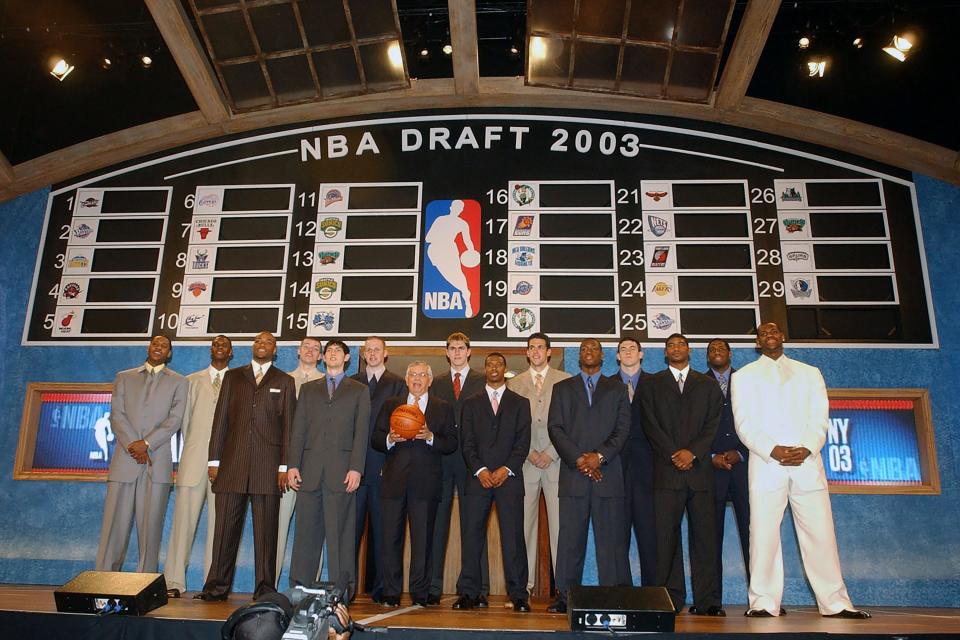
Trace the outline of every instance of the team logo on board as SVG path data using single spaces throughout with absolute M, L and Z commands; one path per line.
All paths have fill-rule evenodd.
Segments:
M 782 202 L 802 202 L 802 196 L 800 192 L 794 187 L 786 187 L 782 192 L 780 197 Z
M 85 223 L 81 223 L 73 229 L 74 236 L 81 239 L 86 238 L 93 233 L 93 228 L 89 226 Z
M 792 295 L 798 298 L 809 298 L 812 293 L 812 287 L 810 281 L 804 278 L 796 278 L 791 280 L 790 286 Z
M 71 257 L 68 263 L 68 266 L 73 269 L 82 269 L 86 268 L 89 264 L 89 259 L 84 255 L 77 254 Z
M 530 282 L 525 280 L 522 280 L 517 282 L 514 289 L 512 293 L 515 295 L 527 295 L 532 292 L 533 286 Z
M 217 223 L 217 219 L 213 218 L 201 218 L 194 221 L 194 227 L 197 233 L 202 240 L 206 240 L 208 236 Z
M 79 284 L 75 282 L 71 282 L 63 286 L 62 296 L 67 299 L 74 299 L 78 297 L 82 291 L 82 290 Z
M 668 231 L 668 221 L 665 219 L 658 216 L 648 215 L 647 217 L 649 230 L 657 237 L 663 236 Z
M 331 331 L 335 325 L 336 317 L 334 313 L 326 310 L 316 312 L 312 319 L 312 325 L 317 328 L 321 328 L 327 331 Z
M 184 323 L 185 327 L 193 329 L 201 326 L 201 322 L 206 316 L 207 314 L 195 313 L 187 315 L 184 319 Z
M 513 232 L 513 236 L 520 237 L 531 235 L 534 222 L 534 215 L 522 215 L 517 217 L 517 218 Z
M 646 191 L 645 196 L 651 199 L 655 202 L 658 202 L 669 195 L 667 191 L 658 191 Z
M 665 296 L 672 292 L 673 288 L 670 284 L 660 281 L 653 286 L 652 291 L 656 294 L 660 296 Z
M 791 251 L 786 254 L 787 260 L 793 262 L 803 262 L 809 260 L 809 253 L 805 251 L 801 251 Z
M 209 269 L 209 252 L 205 249 L 196 250 L 192 263 L 192 268 L 196 270 L 205 270 Z
M 652 268 L 662 268 L 666 266 L 669 254 L 670 247 L 666 245 L 657 245 L 654 249 L 651 259 L 650 266 Z
M 434 200 L 428 203 L 425 212 L 426 232 L 424 238 L 426 259 L 424 263 L 424 283 L 422 303 L 423 314 L 432 318 L 469 318 L 477 315 L 480 308 L 481 283 L 480 279 L 481 243 L 481 206 L 477 200 Z
M 198 196 L 196 203 L 197 207 L 205 209 L 214 208 L 219 204 L 219 194 L 215 193 L 209 193 Z
M 96 208 L 100 203 L 99 199 L 91 196 L 84 199 L 79 202 L 81 208 Z
M 325 191 L 323 197 L 323 203 L 324 207 L 328 207 L 334 204 L 342 202 L 344 199 L 343 192 L 337 188 L 330 188 Z
M 521 332 L 526 332 L 533 328 L 536 322 L 536 317 L 533 311 L 528 308 L 522 307 L 514 307 L 511 317 L 511 322 L 516 329 Z
M 71 311 L 63 316 L 60 321 L 60 327 L 66 328 L 70 326 L 73 320 L 77 313 Z
M 802 218 L 785 218 L 783 221 L 784 228 L 787 233 L 795 233 L 802 232 L 806 224 L 806 220 Z
M 526 184 L 518 183 L 514 185 L 511 197 L 516 204 L 520 206 L 525 206 L 533 202 L 536 196 L 534 188 Z
M 315 291 L 320 299 L 326 300 L 331 298 L 337 290 L 337 281 L 332 278 L 326 277 L 318 279 L 315 285 Z
M 519 267 L 532 267 L 534 264 L 536 252 L 536 247 L 520 245 L 512 248 L 511 253 L 514 259 L 514 264 Z
M 207 284 L 201 281 L 196 281 L 188 284 L 188 291 L 195 297 L 200 297 L 207 289 Z
M 665 313 L 661 312 L 656 315 L 651 321 L 651 325 L 658 330 L 668 330 L 675 322 L 673 318 Z
M 331 265 L 335 264 L 340 257 L 340 251 L 317 251 L 317 258 L 319 265 Z
M 320 221 L 319 226 L 324 236 L 328 238 L 333 238 L 337 236 L 343 228 L 343 220 L 336 217 L 329 217 Z

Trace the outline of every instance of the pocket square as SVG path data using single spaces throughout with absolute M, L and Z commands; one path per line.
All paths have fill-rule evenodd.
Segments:
M 281 393 L 281 389 L 277 388 L 271 388 L 268 390 L 272 393 Z

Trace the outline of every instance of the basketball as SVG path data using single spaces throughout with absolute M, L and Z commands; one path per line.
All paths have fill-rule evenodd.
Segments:
M 461 256 L 461 262 L 464 267 L 469 268 L 475 267 L 479 265 L 481 256 L 476 250 L 466 250 Z
M 417 405 L 404 404 L 397 407 L 392 413 L 390 417 L 390 429 L 400 436 L 409 440 L 414 438 L 425 423 L 425 417 Z

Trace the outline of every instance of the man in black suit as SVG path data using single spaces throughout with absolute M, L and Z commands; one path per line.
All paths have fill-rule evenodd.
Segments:
M 717 520 L 718 558 L 718 581 L 722 595 L 722 555 L 725 521 L 726 504 L 729 499 L 733 504 L 748 586 L 750 581 L 749 530 L 750 517 L 747 460 L 749 452 L 736 433 L 732 407 L 730 400 L 731 377 L 735 370 L 731 365 L 731 348 L 724 339 L 716 338 L 708 343 L 707 354 L 708 368 L 706 376 L 717 380 L 724 398 L 724 403 L 718 428 L 711 446 L 712 463 L 714 471 Z
M 465 525 L 462 504 L 465 486 L 466 468 L 459 446 L 453 454 L 442 459 L 443 472 L 440 504 L 437 511 L 433 537 L 433 554 L 428 604 L 434 605 L 439 604 L 442 595 L 445 558 L 449 535 L 453 496 L 455 489 L 461 502 L 460 517 L 461 532 Z M 446 354 L 451 369 L 435 379 L 431 391 L 434 396 L 452 405 L 458 442 L 463 402 L 468 398 L 483 389 L 485 380 L 483 372 L 469 368 L 469 360 L 471 353 L 469 337 L 459 331 L 448 335 L 446 342 Z M 476 605 L 482 608 L 488 607 L 489 581 L 487 553 L 485 540 L 481 550 L 482 587 Z M 456 592 L 462 592 L 459 583 Z
M 481 589 L 481 548 L 486 537 L 487 522 L 492 503 L 496 502 L 507 591 L 516 612 L 530 612 L 527 591 L 528 570 L 523 525 L 524 481 L 522 467 L 530 447 L 531 417 L 529 401 L 505 386 L 506 358 L 498 352 L 492 352 L 484 359 L 486 383 L 484 390 L 468 398 L 463 405 L 461 432 L 461 447 L 467 470 L 466 486 L 461 506 L 466 527 L 461 531 L 462 555 L 462 569 L 459 580 L 460 596 L 453 606 L 454 610 L 474 608 Z
M 710 448 L 719 422 L 724 400 L 718 384 L 689 367 L 689 345 L 685 336 L 675 333 L 667 338 L 665 350 L 668 369 L 647 378 L 641 386 L 644 430 L 655 452 L 654 471 L 654 497 L 657 516 L 657 585 L 666 586 L 677 612 L 684 606 L 686 595 L 682 556 L 681 523 L 685 510 L 688 516 L 688 530 L 694 603 L 689 612 L 698 615 L 724 616 L 717 573 L 718 559 L 714 481 L 710 459 Z
M 364 470 L 357 496 L 356 547 L 358 551 L 368 516 L 369 522 L 367 563 L 366 576 L 373 575 L 372 586 L 369 590 L 373 601 L 378 603 L 382 600 L 383 588 L 382 561 L 383 553 L 382 545 L 383 533 L 379 499 L 381 476 L 385 455 L 368 446 Z M 403 378 L 387 370 L 385 364 L 389 354 L 384 340 L 377 336 L 369 336 L 360 351 L 366 366 L 351 378 L 368 386 L 370 397 L 370 433 L 372 434 L 380 411 L 386 399 L 395 396 L 406 395 L 407 389 Z
M 641 395 L 639 391 L 642 380 L 650 375 L 641 369 L 643 352 L 639 341 L 632 337 L 622 337 L 618 344 L 617 353 L 620 369 L 610 377 L 613 381 L 621 381 L 626 385 L 631 408 L 630 435 L 621 456 L 625 477 L 626 509 L 626 536 L 628 548 L 632 529 L 637 541 L 642 586 L 655 586 L 656 558 L 656 540 L 655 513 L 653 497 L 653 450 L 643 430 Z
M 296 404 L 296 386 L 293 378 L 272 365 L 276 352 L 276 340 L 270 332 L 261 332 L 255 338 L 252 364 L 229 370 L 224 376 L 214 416 L 208 454 L 208 472 L 216 498 L 216 515 L 212 563 L 202 592 L 194 597 L 207 601 L 225 600 L 232 587 L 238 550 L 248 501 L 252 504 L 256 583 L 254 597 L 276 591 L 276 559 L 280 494 L 287 488 L 286 457 Z
M 402 583 L 404 525 L 409 517 L 411 550 L 409 585 L 414 604 L 426 607 L 431 578 L 432 543 L 442 476 L 441 457 L 457 450 L 457 438 L 451 405 L 427 392 L 434 377 L 428 364 L 417 360 L 408 365 L 405 379 L 409 393 L 405 396 L 396 396 L 386 400 L 378 416 L 371 443 L 374 449 L 385 454 L 380 495 L 383 530 L 383 605 L 398 607 Z M 416 404 L 425 415 L 425 423 L 415 438 L 408 440 L 390 429 L 390 418 L 394 409 L 403 404 Z
M 589 523 L 593 524 L 599 583 L 603 586 L 631 584 L 626 535 L 624 477 L 620 457 L 630 432 L 630 406 L 626 386 L 620 382 L 603 377 L 600 372 L 603 354 L 599 341 L 590 338 L 580 344 L 580 374 L 555 384 L 549 414 L 548 433 L 562 461 L 559 483 L 560 519 L 556 581 L 558 599 L 547 608 L 550 613 L 566 613 L 567 589 L 581 583 Z

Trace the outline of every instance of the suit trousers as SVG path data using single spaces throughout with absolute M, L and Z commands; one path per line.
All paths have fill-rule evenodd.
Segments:
M 454 489 L 462 501 L 464 494 L 465 475 L 452 473 L 445 467 L 443 471 L 441 490 L 441 500 L 437 508 L 433 537 L 430 594 L 438 597 L 443 594 L 444 571 L 447 547 L 450 535 L 450 527 Z M 489 595 L 489 567 L 486 543 L 484 540 L 481 552 L 481 563 L 482 581 L 481 594 Z M 465 525 L 464 518 L 464 510 L 461 503 L 459 513 L 460 528 L 462 533 Z M 458 579 L 457 593 L 462 593 Z M 459 450 L 452 455 L 461 455 Z
M 381 512 L 383 523 L 383 577 L 384 581 L 383 596 L 399 598 L 403 584 L 403 546 L 406 521 L 409 516 L 411 553 L 409 572 L 409 590 L 413 599 L 417 601 L 426 600 L 431 586 L 431 564 L 432 556 L 435 551 L 432 546 L 438 502 L 434 500 L 404 496 L 397 498 L 385 498 L 381 496 Z
M 750 495 L 751 509 L 750 565 L 751 578 L 748 593 L 750 609 L 763 609 L 777 616 L 782 603 L 784 576 L 780 530 L 783 515 L 789 499 L 806 576 L 814 592 L 820 613 L 826 615 L 853 608 L 841 573 L 829 495 L 827 488 L 810 491 L 799 491 L 788 481 L 772 490 L 751 487 Z
M 536 468 L 529 464 L 524 464 L 524 481 L 525 493 L 523 501 L 523 515 L 527 562 L 527 590 L 533 590 L 537 572 L 538 544 L 539 535 L 540 495 L 542 490 L 546 507 L 547 515 L 552 567 L 555 575 L 557 562 L 559 530 L 559 499 L 558 495 L 559 481 L 549 479 L 548 470 Z
M 656 512 L 654 504 L 653 480 L 651 470 L 631 461 L 631 465 L 625 471 L 626 509 L 628 516 L 626 520 L 626 535 L 628 550 L 632 530 L 637 542 L 641 579 L 641 586 L 656 586 L 657 553 Z
M 136 522 L 138 545 L 138 555 L 137 572 L 157 572 L 163 526 L 171 484 L 154 482 L 151 477 L 150 465 L 144 464 L 137 479 L 130 482 L 108 481 L 103 521 L 96 561 L 96 569 L 102 571 L 120 571 L 125 559 L 132 526 Z
M 480 549 L 487 537 L 487 527 L 492 504 L 496 503 L 498 516 L 503 563 L 507 592 L 510 598 L 528 600 L 527 586 L 528 580 L 525 548 L 522 525 L 523 521 L 523 496 L 516 494 L 502 494 L 495 489 L 478 495 L 466 495 L 463 502 L 465 517 L 465 529 L 461 531 L 462 551 L 462 569 L 459 582 L 459 592 L 472 598 L 478 597 L 482 586 Z
M 280 494 L 217 493 L 215 502 L 217 515 L 214 536 L 212 564 L 203 588 L 204 593 L 218 596 L 228 594 L 232 589 L 236 566 L 237 553 L 241 539 L 248 500 L 251 504 L 253 524 L 255 582 L 254 597 L 275 591 L 276 547 Z
M 301 585 L 309 587 L 315 582 L 321 570 L 322 550 L 325 542 L 327 547 L 328 576 L 330 581 L 339 582 L 344 573 L 348 579 L 348 599 L 356 592 L 356 561 L 355 538 L 356 506 L 355 495 L 342 492 L 333 492 L 320 488 L 310 491 L 301 489 L 297 495 L 296 525 L 290 570 L 290 587 Z
M 209 481 L 205 479 L 194 486 L 177 486 L 175 490 L 175 503 L 174 518 L 169 540 L 164 570 L 167 587 L 186 591 L 186 572 L 189 562 L 200 515 L 204 505 L 207 504 L 207 520 L 206 539 L 204 547 L 204 577 L 208 573 L 211 565 L 215 524 L 215 498 Z
M 278 531 L 276 573 L 277 584 L 279 584 L 282 570 L 285 560 L 286 549 L 289 535 L 290 524 L 295 511 L 297 496 L 297 492 L 292 490 L 288 490 L 281 495 L 278 520 Z
M 624 499 L 620 497 L 601 497 L 588 495 L 575 497 L 560 497 L 560 519 L 556 583 L 559 599 L 566 602 L 568 588 L 581 584 L 583 572 L 589 526 L 592 522 L 599 586 L 630 586 L 631 582 L 628 556 L 624 536 Z
M 715 502 L 713 490 L 696 491 L 685 488 L 676 490 L 668 489 L 655 489 L 654 496 L 657 519 L 657 584 L 666 587 L 676 610 L 682 608 L 686 601 L 686 596 L 681 533 L 681 524 L 684 512 L 688 514 L 688 536 L 694 604 L 702 610 L 721 605 L 717 569 L 719 551 L 717 547 Z
M 718 550 L 718 581 L 722 593 L 723 557 L 723 544 L 725 531 L 726 508 L 728 500 L 732 501 L 748 586 L 750 581 L 750 554 L 749 550 L 750 532 L 750 516 L 749 497 L 746 472 L 736 476 L 732 473 L 724 470 L 715 470 L 715 479 L 717 515 L 716 524 L 717 528 Z M 739 463 L 745 466 L 746 463 Z
M 372 569 L 374 578 L 372 584 L 366 583 L 367 589 L 376 601 L 382 597 L 383 589 L 383 529 L 379 495 L 381 477 L 367 479 L 366 484 L 361 484 L 356 493 L 356 547 L 359 551 L 366 521 L 369 514 L 369 530 L 367 540 L 369 550 L 367 556 L 366 573 L 369 576 Z

